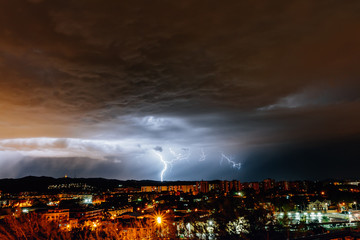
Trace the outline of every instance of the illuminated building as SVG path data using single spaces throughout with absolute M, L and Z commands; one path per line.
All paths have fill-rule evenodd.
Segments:
M 61 224 L 65 224 L 69 222 L 69 209 L 57 209 L 53 210 L 48 210 L 48 212 L 43 214 L 43 218 L 49 221 L 57 222 L 57 223 Z
M 193 193 L 197 193 L 197 185 L 191 184 L 185 184 L 183 185 L 174 185 L 162 186 L 164 185 L 156 186 L 142 186 L 141 188 L 141 192 L 174 192 Z
M 76 212 L 72 212 L 75 218 L 79 219 L 79 221 L 90 220 L 96 219 L 100 219 L 102 217 L 103 213 L 103 209 L 97 209 L 95 210 L 90 210 L 88 211 L 84 210 Z
M 329 205 L 330 207 L 331 201 L 327 200 L 322 201 L 322 202 L 318 200 L 317 200 L 313 202 L 310 202 L 308 205 L 308 210 L 311 211 L 318 211 L 327 212 Z
M 209 192 L 209 183 L 206 181 L 203 181 L 195 183 L 197 184 L 197 188 L 199 189 L 201 193 L 205 193 Z
M 277 182 L 277 184 L 276 184 L 279 190 L 284 191 L 288 191 L 290 190 L 290 186 L 288 181 L 279 181 L 281 182 Z
M 112 217 L 115 218 L 125 213 L 129 212 L 133 212 L 133 207 L 129 206 L 126 206 L 120 209 L 113 210 L 109 210 L 108 213 L 111 214 Z
M 265 179 L 265 181 L 264 179 L 262 183 L 263 185 L 263 189 L 266 191 L 274 188 L 275 186 L 275 180 L 271 179 Z

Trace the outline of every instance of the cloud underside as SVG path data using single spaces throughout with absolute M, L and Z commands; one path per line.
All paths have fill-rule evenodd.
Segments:
M 228 154 L 244 166 L 265 162 L 253 160 L 258 153 L 266 152 L 269 147 L 281 153 L 286 144 L 300 147 L 325 141 L 343 142 L 360 135 L 360 91 L 358 63 L 360 59 L 360 29 L 359 3 L 355 1 L 341 2 L 333 1 L 321 2 L 307 1 L 295 2 L 281 1 L 277 3 L 230 1 L 226 3 L 215 1 L 148 2 L 120 1 L 68 1 L 25 0 L 0 2 L 0 109 L 0 150 L 11 160 L 32 162 L 20 175 L 35 173 L 35 166 L 50 164 L 54 171 L 61 168 L 59 162 L 80 162 L 74 167 L 78 173 L 84 165 L 84 175 L 109 175 L 120 178 L 130 172 L 137 177 L 143 172 L 134 163 L 133 154 L 140 154 L 143 164 L 152 162 L 161 166 L 151 152 L 170 154 L 167 149 L 173 145 L 180 152 L 183 147 L 197 153 L 189 158 L 194 165 L 178 163 L 179 172 L 173 171 L 171 177 L 190 179 L 184 169 L 196 170 L 203 150 L 208 159 L 204 163 L 218 167 L 222 152 Z M 212 171 L 210 166 L 204 177 L 215 178 L 259 175 L 257 170 L 246 174 L 240 171 Z M 143 176 L 157 179 L 159 171 L 150 168 Z M 101 141 L 120 142 L 115 149 Z M 315 162 L 326 161 L 326 153 L 323 158 L 316 157 Z M 85 161 L 92 162 L 90 170 L 86 170 Z M 110 167 L 132 170 L 114 171 Z M 11 163 L 4 156 L 2 163 Z M 53 139 L 45 144 L 41 139 Z

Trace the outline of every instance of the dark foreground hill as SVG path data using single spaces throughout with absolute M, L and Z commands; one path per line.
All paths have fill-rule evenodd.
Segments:
M 64 185 L 77 184 L 81 186 L 90 186 L 91 191 L 98 191 L 111 190 L 115 188 L 122 187 L 139 187 L 147 185 L 165 185 L 175 183 L 173 182 L 161 182 L 150 180 L 119 180 L 115 179 L 95 178 L 55 178 L 42 176 L 42 177 L 28 176 L 23 178 L 15 179 L 0 179 L 0 190 L 4 193 L 32 192 L 49 192 L 49 186 L 60 185 Z M 178 181 L 176 184 L 186 184 L 191 182 Z

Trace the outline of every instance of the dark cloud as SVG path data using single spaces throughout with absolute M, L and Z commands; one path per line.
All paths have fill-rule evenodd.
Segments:
M 360 4 L 356 1 L 301 1 L 255 2 L 233 1 L 179 1 L 175 2 L 151 1 L 63 1 L 20 0 L 0 2 L 0 105 L 2 112 L 0 119 L 0 136 L 4 139 L 50 137 L 59 139 L 54 146 L 36 145 L 37 139 L 25 145 L 15 145 L 25 156 L 31 147 L 39 151 L 45 147 L 75 153 L 67 138 L 78 138 L 123 141 L 114 151 L 113 144 L 97 146 L 81 143 L 76 156 L 89 157 L 88 152 L 98 152 L 96 160 L 123 163 L 134 163 L 134 153 L 143 159 L 156 159 L 149 151 L 160 146 L 167 155 L 167 146 L 175 145 L 180 153 L 182 148 L 197 153 L 190 156 L 195 165 L 190 169 L 197 169 L 197 164 L 219 165 L 219 152 L 230 152 L 238 162 L 268 147 L 281 153 L 285 143 L 294 145 L 311 140 L 317 142 L 349 138 L 360 133 L 359 95 L 360 89 L 359 79 L 360 41 Z M 209 165 L 207 178 L 237 177 L 232 171 L 215 173 Z M 177 178 L 185 177 L 186 172 L 179 165 L 171 175 Z M 201 148 L 208 154 L 208 161 L 197 162 Z M 2 146 L 3 151 L 9 151 L 7 144 Z M 152 175 L 148 178 L 156 178 L 158 171 Z
M 157 146 L 153 149 L 156 151 L 161 152 L 163 151 L 163 148 L 159 146 Z
M 290 143 L 286 144 L 280 148 L 265 148 L 250 157 L 245 162 L 241 170 L 241 174 L 244 180 L 251 181 L 268 177 L 285 180 L 300 180 L 304 179 L 315 180 L 320 180 L 333 178 L 356 179 L 358 178 L 357 166 L 360 155 L 357 150 L 360 146 L 359 136 L 355 136 L 347 139 L 338 139 L 329 141 L 315 142 L 312 141 L 300 143 L 296 145 Z M 254 175 L 255 171 L 259 174 Z

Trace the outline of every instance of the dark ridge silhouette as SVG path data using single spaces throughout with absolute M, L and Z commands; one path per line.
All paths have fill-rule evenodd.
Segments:
M 161 182 L 153 180 L 119 180 L 115 179 L 95 178 L 56 178 L 43 176 L 39 177 L 35 176 L 22 177 L 24 178 L 14 179 L 9 178 L 5 179 L 0 179 L 0 190 L 4 193 L 31 192 L 49 192 L 48 186 L 53 185 L 76 183 L 85 184 L 94 188 L 94 190 L 99 190 L 99 191 L 117 188 L 118 187 L 139 187 L 147 185 L 153 185 L 158 186 L 162 185 L 185 184 L 194 184 L 196 181 L 169 181 Z

